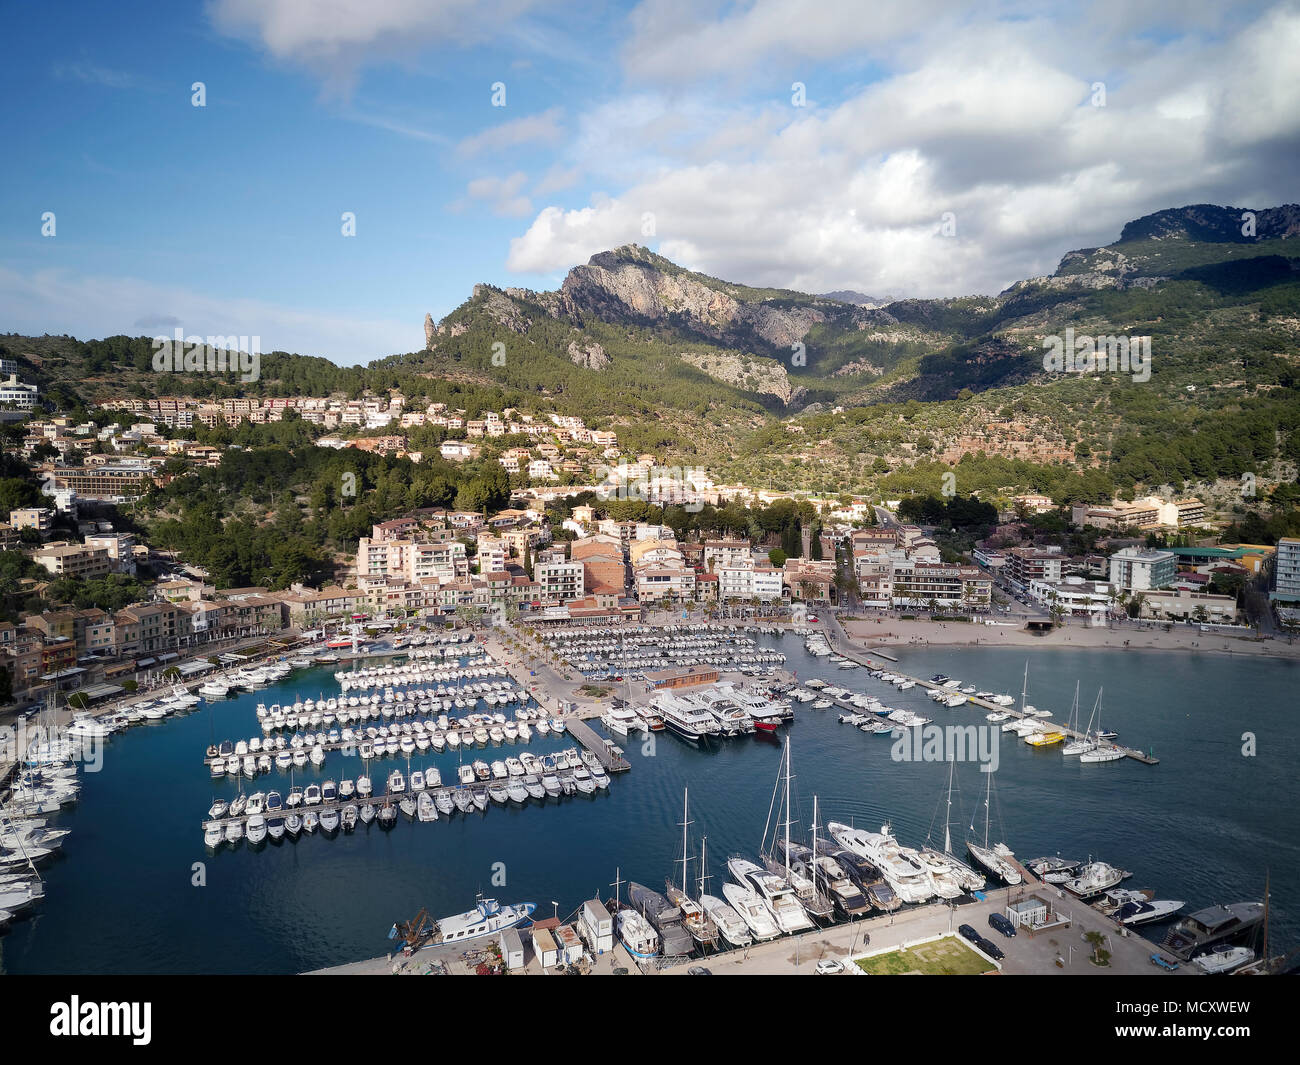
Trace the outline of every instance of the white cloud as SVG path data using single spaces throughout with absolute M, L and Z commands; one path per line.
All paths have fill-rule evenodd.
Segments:
M 532 200 L 520 194 L 527 181 L 527 175 L 519 170 L 504 178 L 487 176 L 471 180 L 466 187 L 466 194 L 470 199 L 487 202 L 495 215 L 506 217 L 523 217 L 532 212 Z M 464 204 L 452 205 L 459 208 Z
M 803 110 L 749 97 L 643 90 L 605 101 L 576 119 L 578 133 L 565 160 L 604 190 L 584 205 L 546 205 L 511 244 L 507 265 L 511 271 L 551 275 L 618 243 L 650 243 L 685 265 L 734 280 L 819 291 L 842 287 L 932 296 L 995 291 L 1022 277 L 1053 270 L 1063 251 L 1116 240 L 1123 223 L 1144 213 L 1196 201 L 1265 206 L 1293 199 L 1293 161 L 1300 153 L 1300 14 L 1289 4 L 1234 23 L 1207 5 L 1197 5 L 1179 25 L 1215 28 L 1216 32 L 1134 39 L 1149 24 L 1114 0 L 1115 29 L 1092 13 L 1059 25 L 1037 17 L 970 19 L 957 32 L 922 3 L 889 7 L 878 20 L 850 4 L 861 28 L 834 5 L 842 38 L 813 6 L 759 2 L 683 28 L 671 17 L 682 12 L 667 0 L 649 0 L 637 10 L 627 64 L 633 74 L 656 70 L 668 81 L 687 63 L 698 61 L 697 76 L 723 72 L 779 43 L 771 11 L 807 16 L 810 24 L 793 30 L 793 49 L 809 56 L 839 56 L 853 43 L 904 34 L 891 57 L 898 68 L 830 103 Z M 1091 106 L 1092 82 L 1107 83 L 1106 107 Z M 939 235 L 944 211 L 956 215 L 957 237 Z M 655 213 L 657 238 L 640 235 L 644 211 Z M 717 45 L 722 30 L 738 32 L 733 48 Z
M 556 143 L 563 134 L 560 125 L 561 109 L 556 107 L 540 113 L 506 121 L 463 139 L 457 147 L 458 153 L 466 157 L 505 151 L 530 143 L 547 145 Z
M 277 59 L 298 63 L 315 71 L 332 88 L 341 92 L 351 85 L 358 70 L 370 63 L 412 57 L 429 44 L 467 45 L 480 42 L 499 32 L 499 28 L 536 6 L 541 0 L 332 0 L 326 3 L 312 3 L 301 0 L 211 0 L 207 9 L 214 26 L 221 33 L 247 41 L 266 50 Z
M 310 308 L 287 307 L 256 300 L 213 297 L 175 286 L 166 286 L 132 278 L 80 276 L 61 270 L 43 270 L 27 275 L 0 266 L 0 306 L 5 308 L 6 327 L 16 332 L 35 335 L 50 332 L 96 339 L 111 335 L 163 335 L 180 326 L 187 335 L 235 335 L 260 336 L 262 353 L 279 350 L 326 357 L 342 365 L 366 362 L 386 354 L 419 350 L 424 343 L 417 316 L 410 322 L 352 318 Z

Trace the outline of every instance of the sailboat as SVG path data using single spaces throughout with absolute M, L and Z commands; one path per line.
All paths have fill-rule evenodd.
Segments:
M 985 800 L 986 820 L 985 831 L 982 844 L 967 837 L 967 848 L 978 864 L 1009 885 L 1021 884 L 1023 878 L 1021 874 L 1011 862 L 1012 853 L 1004 843 L 989 845 L 989 834 L 991 811 L 991 789 L 993 774 L 989 773 Z M 969 831 L 974 832 L 973 822 Z
M 688 828 L 690 824 L 688 810 L 688 789 L 684 789 L 683 840 L 683 850 L 681 888 L 674 885 L 671 879 L 666 880 L 666 894 L 669 902 L 678 908 L 681 914 L 681 923 L 701 947 L 717 947 L 719 934 L 717 926 L 700 904 L 691 898 L 686 891 L 688 880 Z
M 1118 761 L 1125 757 L 1124 750 L 1113 743 L 1108 742 L 1104 743 L 1099 740 L 1090 749 L 1080 754 L 1080 763 L 1100 763 Z M 1101 736 L 1101 716 L 1100 712 L 1101 690 L 1099 689 L 1097 704 L 1097 735 Z
M 950 772 L 947 793 L 943 850 L 939 851 L 932 847 L 923 847 L 920 852 L 922 860 L 930 870 L 932 880 L 939 886 L 940 878 L 957 886 L 959 892 L 976 891 L 985 888 L 986 878 L 965 864 L 952 853 L 950 826 L 955 760 L 950 760 Z
M 1101 688 L 1099 693 L 1083 737 L 1067 744 L 1062 750 L 1063 756 L 1078 756 L 1094 749 L 1097 745 L 1092 732 L 1093 723 L 1101 697 Z M 1077 729 L 1078 702 L 1079 686 L 1077 681 L 1074 704 L 1072 710 L 1071 726 Z
M 785 744 L 784 779 L 779 771 L 777 777 L 760 854 L 768 871 L 783 880 L 804 910 L 812 917 L 821 921 L 831 921 L 834 916 L 834 902 L 817 888 L 814 880 L 795 870 L 791 862 L 791 849 L 790 830 L 792 822 L 791 807 L 791 779 L 790 767 L 791 745 L 788 735 Z M 784 845 L 781 849 L 783 857 L 777 858 L 777 831 L 781 824 L 774 825 L 772 848 L 767 848 L 767 829 L 772 823 L 772 814 L 777 807 L 777 791 L 784 780 L 785 820 Z

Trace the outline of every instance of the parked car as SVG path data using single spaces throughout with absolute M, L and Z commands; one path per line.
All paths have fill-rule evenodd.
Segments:
M 1179 969 L 1179 964 L 1165 957 L 1159 953 L 1155 953 L 1150 956 L 1151 963 L 1169 971 L 1173 971 Z
M 1017 933 L 1015 927 L 1005 915 L 1000 913 L 994 912 L 989 915 L 988 921 L 989 925 L 998 931 L 1005 937 L 1015 937 Z
M 981 937 L 977 930 L 968 924 L 961 924 L 958 929 L 958 933 L 964 938 L 973 944 L 977 945 Z
M 699 966 L 693 966 L 688 969 L 688 975 L 712 975 L 710 968 Z
M 1005 956 L 1004 952 L 995 944 L 984 938 L 980 937 L 974 944 L 979 949 L 988 956 L 996 960 L 1002 960 Z
M 823 959 L 818 962 L 816 968 L 816 974 L 823 975 L 839 974 L 844 972 L 844 966 L 842 962 L 830 959 Z

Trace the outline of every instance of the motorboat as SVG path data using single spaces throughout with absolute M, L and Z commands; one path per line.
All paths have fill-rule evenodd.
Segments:
M 1100 861 L 1094 861 L 1083 866 L 1074 877 L 1063 881 L 1060 886 L 1083 899 L 1092 898 L 1114 887 L 1131 874 Z
M 1249 947 L 1222 944 L 1192 959 L 1192 963 L 1206 974 L 1217 975 L 1228 974 L 1254 961 L 1256 957 L 1255 951 Z
M 1062 858 L 1058 856 L 1052 857 L 1044 857 L 1032 859 L 1025 863 L 1026 868 L 1045 883 L 1062 884 L 1076 875 L 1082 863 L 1072 860 Z
M 699 903 L 704 912 L 714 924 L 723 940 L 732 948 L 743 948 L 752 944 L 753 938 L 748 925 L 740 914 L 723 900 L 708 894 L 702 894 Z
M 422 822 L 428 822 L 437 820 L 438 812 L 433 797 L 428 791 L 422 790 L 418 792 L 416 804 L 418 820 Z
M 794 890 L 780 877 L 741 857 L 731 857 L 727 863 L 728 871 L 738 884 L 752 889 L 767 908 L 782 933 L 791 934 L 813 928 L 814 922 L 799 901 Z
M 319 815 L 320 821 L 320 827 L 323 832 L 332 834 L 339 828 L 340 822 L 340 815 L 338 809 L 334 807 L 328 807 L 321 810 Z
M 1162 949 L 1185 961 L 1222 943 L 1230 942 L 1252 932 L 1263 921 L 1265 910 L 1263 902 L 1242 902 L 1209 907 L 1178 920 L 1167 933 L 1161 945 Z
M 722 889 L 725 900 L 730 907 L 745 923 L 753 940 L 759 942 L 776 938 L 781 932 L 771 914 L 757 893 L 750 888 L 730 883 L 724 885 Z
M 1165 920 L 1176 916 L 1185 904 L 1183 900 L 1165 900 L 1144 899 L 1126 902 L 1113 914 L 1114 918 L 1123 924 L 1132 927 Z
M 267 834 L 267 826 L 265 817 L 261 814 L 256 814 L 248 818 L 246 829 L 246 838 L 250 844 L 255 845 L 264 841 Z
M 929 875 L 920 862 L 916 852 L 900 846 L 889 831 L 889 825 L 884 825 L 879 833 L 869 832 L 836 822 L 829 822 L 827 829 L 831 836 L 841 847 L 866 859 L 882 876 L 902 901 L 916 903 L 925 902 L 936 894 Z

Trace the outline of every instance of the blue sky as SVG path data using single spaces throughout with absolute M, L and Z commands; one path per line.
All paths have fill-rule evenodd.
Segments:
M 696 269 L 751 283 L 922 296 L 993 292 L 1023 276 L 1051 271 L 1066 249 L 1111 241 L 1128 218 L 1190 201 L 1266 207 L 1287 200 L 1300 127 L 1300 16 L 1294 3 L 1237 6 L 1101 3 L 1085 12 L 1028 3 L 997 3 L 972 14 L 928 0 L 875 6 L 778 0 L 719 5 L 678 0 L 552 5 L 539 0 L 375 0 L 306 6 L 287 0 L 217 0 L 197 5 L 157 3 L 8 5 L 4 17 L 11 48 L 0 72 L 7 164 L 0 173 L 0 331 L 94 335 L 171 332 L 260 335 L 263 350 L 282 348 L 350 363 L 421 347 L 423 314 L 446 315 L 480 280 L 548 289 L 596 250 L 636 240 Z M 343 211 L 356 213 L 356 237 L 341 235 Z M 56 236 L 40 235 L 44 211 L 56 213 Z M 206 107 L 191 106 L 193 82 L 206 84 Z M 492 107 L 492 83 L 504 82 L 506 107 Z M 941 234 L 945 211 L 957 218 L 956 237 Z M 1106 82 L 1106 105 L 1094 106 L 1093 82 Z

